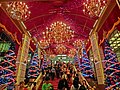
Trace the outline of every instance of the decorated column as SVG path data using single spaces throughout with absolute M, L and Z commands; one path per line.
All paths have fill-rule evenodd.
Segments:
M 16 61 L 16 76 L 18 74 L 18 70 L 20 61 L 21 49 L 22 49 L 21 44 L 19 47 L 17 56 Z
M 16 80 L 15 80 L 16 66 L 16 56 L 14 51 L 11 47 L 6 53 L 3 60 L 1 61 L 0 62 L 0 85 L 4 84 L 7 85 L 7 90 L 13 90 L 14 86 Z M 0 89 L 1 90 L 1 87 Z
M 32 80 L 36 79 L 39 75 L 40 74 L 39 70 L 40 72 L 39 65 L 38 52 L 38 51 L 37 49 L 34 53 L 34 54 L 31 61 L 30 60 L 30 65 L 28 71 L 28 78 Z
M 22 46 L 20 50 L 21 50 L 20 55 L 20 57 L 18 61 L 19 61 L 18 67 L 17 80 L 17 84 L 18 84 L 22 81 L 24 81 L 26 69 L 26 64 L 28 56 L 29 47 L 30 43 L 30 38 L 26 35 L 24 35 L 23 38 L 24 38 L 22 42 Z
M 89 61 L 85 48 L 84 44 L 83 43 L 82 50 L 82 61 L 80 65 L 81 69 L 81 72 L 83 76 L 87 78 L 88 77 L 89 78 L 93 78 L 94 77 L 92 68 L 90 63 L 90 59 Z
M 111 89 L 115 88 L 113 89 L 115 90 L 119 87 L 120 89 L 120 63 L 118 61 L 116 54 L 115 54 L 110 46 L 110 45 L 107 39 L 106 39 L 104 43 L 105 47 L 104 52 L 104 56 L 105 56 L 103 61 L 105 65 L 104 67 L 105 77 L 105 82 L 107 87 L 105 88 L 111 90 Z
M 101 55 L 100 57 L 100 52 L 98 44 L 98 40 L 96 32 L 95 32 L 91 34 L 90 37 L 92 48 L 93 53 L 94 57 L 94 59 L 96 71 L 98 83 L 99 87 L 100 85 L 101 90 L 104 90 L 104 72 L 102 64 Z
M 80 68 L 80 60 L 78 55 L 78 51 L 76 51 L 76 53 L 74 57 L 73 63 L 76 65 L 78 66 L 75 68 Z

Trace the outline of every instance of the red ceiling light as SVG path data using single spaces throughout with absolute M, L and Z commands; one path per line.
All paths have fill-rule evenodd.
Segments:
M 106 5 L 107 1 L 105 0 L 84 0 L 83 7 L 84 5 L 83 11 L 84 13 L 89 15 L 91 17 L 98 17 L 100 14 L 102 10 Z
M 72 39 L 74 36 L 74 32 L 75 31 L 71 30 L 70 26 L 67 26 L 65 23 L 58 21 L 53 23 L 50 25 L 50 28 L 46 27 L 46 31 L 44 32 L 43 33 L 43 38 L 45 39 L 50 43 L 62 44 L 61 43 L 69 42 L 71 38 Z
M 19 2 L 10 2 L 9 4 L 8 2 L 7 8 L 8 9 L 6 9 L 8 13 L 13 19 L 20 20 L 24 21 L 29 18 L 31 12 L 29 10 L 27 5 L 25 4 L 27 3 Z

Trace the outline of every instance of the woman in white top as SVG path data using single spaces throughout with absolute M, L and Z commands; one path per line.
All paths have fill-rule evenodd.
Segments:
M 79 90 L 79 89 L 81 85 L 79 84 L 78 83 L 78 88 L 75 88 L 73 84 L 70 89 L 71 90 Z
M 75 77 L 74 78 L 72 87 L 71 85 L 71 90 L 79 90 L 80 86 L 81 86 L 79 80 L 78 74 L 77 73 Z

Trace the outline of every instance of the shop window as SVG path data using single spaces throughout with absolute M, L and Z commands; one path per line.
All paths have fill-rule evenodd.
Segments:
M 116 53 L 117 56 L 119 61 L 120 61 L 120 31 L 119 31 L 116 29 L 111 35 L 109 38 L 109 41 L 110 45 L 115 53 Z

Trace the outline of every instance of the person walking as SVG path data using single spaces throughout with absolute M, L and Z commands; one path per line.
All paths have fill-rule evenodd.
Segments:
M 81 85 L 79 90 L 89 90 L 88 84 L 87 86 L 85 79 L 84 81 L 83 79 L 82 84 L 83 85 Z
M 65 75 L 63 75 L 58 84 L 58 90 L 69 90 L 68 82 L 67 81 Z
M 50 78 L 48 76 L 47 78 L 46 76 L 45 81 L 42 86 L 42 90 L 54 90 L 53 87 L 53 85 L 49 82 Z
M 51 79 L 54 80 L 55 74 L 55 69 L 56 68 L 52 67 L 51 72 Z
M 73 85 L 71 86 L 71 90 L 79 90 L 80 86 L 81 86 L 79 80 L 78 74 L 77 73 L 73 81 Z

